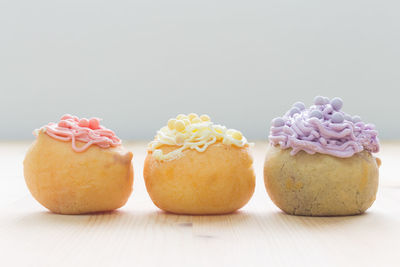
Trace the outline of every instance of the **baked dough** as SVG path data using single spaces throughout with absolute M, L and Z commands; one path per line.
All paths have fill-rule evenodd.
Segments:
M 59 141 L 50 137 L 41 130 L 36 140 L 29 149 L 24 160 L 24 174 L 26 183 L 30 191 L 36 200 L 51 211 L 62 214 L 79 214 L 113 210 L 122 207 L 128 199 L 132 191 L 133 183 L 132 153 L 127 151 L 120 146 L 105 149 L 97 146 L 91 146 L 84 152 L 78 153 L 73 150 L 70 142 Z M 77 142 L 78 147 L 85 143 Z
M 322 216 L 354 215 L 363 213 L 372 205 L 375 200 L 378 186 L 378 165 L 380 165 L 380 160 L 374 157 L 368 151 L 363 151 L 348 158 L 341 158 L 319 153 L 311 154 L 301 151 L 294 156 L 290 154 L 291 149 L 282 149 L 278 146 L 274 146 L 270 145 L 267 152 L 264 169 L 264 179 L 266 188 L 270 197 L 275 204 L 286 213 L 295 215 Z
M 248 146 L 242 148 L 217 142 L 211 145 L 202 153 L 192 149 L 184 150 L 179 158 L 168 161 L 162 161 L 155 158 L 150 150 L 147 156 L 144 167 L 144 177 L 147 190 L 154 204 L 161 209 L 170 212 L 180 214 L 224 214 L 233 212 L 244 206 L 250 199 L 254 192 L 255 184 L 255 176 L 252 164 L 253 160 L 249 152 Z M 178 148 L 176 146 L 171 146 L 165 145 L 161 148 L 165 154 Z

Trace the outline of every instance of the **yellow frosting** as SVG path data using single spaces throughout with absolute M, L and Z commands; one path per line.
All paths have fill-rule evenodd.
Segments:
M 212 144 L 218 142 L 229 145 L 234 145 L 238 147 L 243 147 L 249 145 L 246 139 L 238 130 L 228 129 L 224 126 L 213 124 L 208 115 L 201 115 L 200 117 L 196 114 L 192 113 L 188 115 L 180 114 L 174 119 L 170 119 L 165 127 L 161 128 L 157 133 L 154 140 L 149 145 L 149 151 L 152 151 L 154 157 L 159 160 L 166 161 L 175 159 L 181 156 L 182 152 L 187 149 L 194 149 L 199 152 L 203 152 Z M 166 154 L 160 149 L 163 145 L 178 146 L 178 148 Z

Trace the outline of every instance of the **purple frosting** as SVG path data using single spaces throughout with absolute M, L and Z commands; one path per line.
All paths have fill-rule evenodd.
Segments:
M 373 153 L 379 152 L 379 145 L 378 134 L 373 124 L 364 124 L 359 116 L 351 116 L 341 111 L 343 105 L 343 101 L 337 97 L 330 100 L 325 97 L 317 96 L 314 100 L 314 105 L 306 109 L 304 104 L 300 102 L 295 103 L 291 109 L 282 117 L 275 118 L 272 122 L 269 138 L 270 142 L 274 145 L 279 145 L 283 149 L 292 148 L 291 155 L 294 155 L 302 150 L 310 154 L 321 153 L 343 158 L 349 157 L 364 150 Z

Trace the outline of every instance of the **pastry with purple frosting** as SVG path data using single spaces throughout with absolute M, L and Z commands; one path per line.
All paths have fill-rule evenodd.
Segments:
M 378 133 L 373 124 L 364 123 L 359 116 L 352 116 L 342 111 L 343 101 L 339 98 L 329 99 L 325 97 L 317 96 L 314 100 L 314 104 L 308 108 L 301 102 L 296 102 L 286 114 L 273 120 L 269 137 L 270 145 L 267 152 L 264 169 L 264 179 L 268 194 L 276 205 L 288 214 L 312 216 L 333 216 L 362 214 L 373 204 L 377 192 L 380 160 L 371 154 L 379 151 Z

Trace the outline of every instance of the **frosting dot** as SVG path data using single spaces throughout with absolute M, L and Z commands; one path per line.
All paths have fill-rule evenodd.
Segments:
M 334 123 L 342 123 L 344 120 L 344 116 L 340 113 L 337 112 L 333 114 L 331 118 L 331 121 Z
M 242 136 L 241 132 L 237 131 L 235 131 L 232 135 L 233 138 L 237 140 L 241 140 L 243 136 Z
M 342 108 L 343 104 L 343 100 L 341 98 L 337 97 L 336 97 L 332 99 L 331 102 L 331 106 L 332 106 L 334 110 L 338 111 Z
M 198 118 L 198 115 L 195 113 L 190 113 L 188 116 L 189 120 L 193 120 L 194 118 Z
M 323 115 L 321 111 L 317 110 L 313 110 L 312 112 L 311 110 L 309 117 L 311 118 L 316 117 L 314 118 L 322 119 Z
M 353 122 L 356 123 L 361 121 L 361 117 L 356 115 L 357 116 L 353 116 L 352 119 Z
M 273 118 L 272 125 L 275 127 L 281 127 L 285 125 L 285 123 L 284 119 L 283 119 L 279 117 L 274 119 Z
M 325 101 L 324 102 L 324 97 L 320 96 L 316 96 L 314 99 L 314 104 L 317 105 L 323 105 Z
M 228 129 L 226 132 L 226 134 L 231 135 L 236 131 L 233 129 Z
M 344 118 L 345 120 L 351 122 L 352 122 L 352 117 L 350 115 L 346 114 L 345 113 Z
M 293 104 L 293 107 L 296 107 L 300 110 L 304 110 L 305 108 L 305 104 L 302 102 L 295 102 L 297 103 Z
M 211 120 L 209 116 L 205 114 L 203 115 L 201 115 L 200 118 L 202 121 L 210 121 Z
M 89 121 L 89 127 L 94 130 L 99 129 L 100 124 L 99 119 L 95 118 L 91 118 Z
M 67 128 L 71 128 L 71 123 L 69 121 L 65 120 L 60 120 L 62 121 L 58 122 L 58 126 L 60 127 Z
M 73 119 L 72 115 L 68 114 L 66 114 L 62 116 L 60 120 L 62 120 Z
M 323 97 L 324 104 L 329 104 L 330 102 L 329 98 L 327 97 Z
M 84 118 L 80 119 L 80 120 L 78 124 L 80 127 L 89 127 L 89 120 L 85 118 Z
M 170 119 L 167 124 L 168 128 L 170 129 L 174 129 L 175 127 L 176 119 Z
M 177 120 L 175 124 L 175 129 L 178 131 L 183 131 L 185 128 L 185 124 L 183 120 Z
M 295 107 L 294 107 L 290 110 L 289 115 L 292 116 L 295 114 L 300 113 L 300 112 L 299 108 Z
M 187 118 L 187 116 L 183 114 L 179 114 L 176 118 L 178 120 L 188 119 Z
M 222 127 L 217 125 L 217 126 L 214 127 L 215 131 L 218 133 L 222 134 L 223 132 L 223 128 Z
M 192 125 L 193 124 L 196 123 L 200 123 L 201 121 L 201 119 L 197 117 L 191 120 Z

